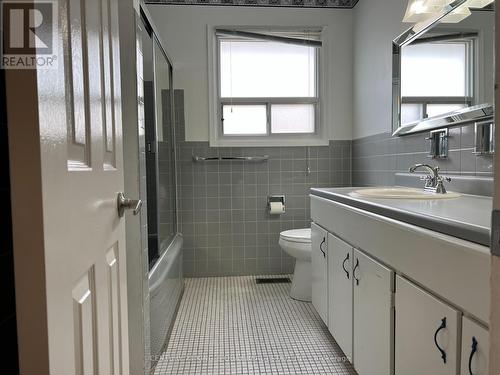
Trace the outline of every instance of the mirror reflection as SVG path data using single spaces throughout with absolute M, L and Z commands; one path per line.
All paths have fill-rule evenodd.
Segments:
M 433 123 L 429 120 L 444 118 L 473 111 L 477 108 L 492 108 L 494 92 L 493 60 L 494 46 L 494 13 L 490 7 L 486 9 L 471 9 L 471 15 L 458 23 L 439 23 L 430 30 L 400 49 L 399 54 L 400 63 L 399 90 L 399 118 L 395 125 L 395 130 L 399 127 L 413 127 L 424 122 Z M 447 122 L 438 122 L 440 127 Z

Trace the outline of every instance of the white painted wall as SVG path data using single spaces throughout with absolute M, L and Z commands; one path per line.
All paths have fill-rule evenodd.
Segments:
M 149 9 L 174 65 L 174 82 L 175 88 L 185 89 L 186 141 L 209 141 L 208 82 L 207 25 L 231 25 L 258 26 L 262 25 L 295 26 L 327 26 L 329 45 L 329 80 L 328 84 L 331 101 L 332 124 L 326 124 L 329 128 L 330 139 L 352 139 L 352 67 L 353 45 L 352 31 L 353 11 L 337 9 L 307 9 L 235 7 L 155 5 L 148 5 Z
M 354 63 L 353 96 L 354 100 L 353 115 L 353 139 L 389 131 L 391 131 L 392 85 L 391 81 L 392 71 L 392 40 L 410 26 L 401 22 L 408 2 L 399 0 L 360 0 L 354 9 Z

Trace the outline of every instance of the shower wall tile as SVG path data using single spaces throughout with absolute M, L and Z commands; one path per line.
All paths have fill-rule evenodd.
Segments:
M 342 187 L 351 185 L 351 141 L 331 141 L 329 146 L 309 147 L 213 148 L 206 142 L 184 142 L 183 90 L 176 90 L 175 95 L 176 126 L 178 159 L 179 213 L 180 229 L 184 236 L 184 275 L 190 277 L 266 274 L 285 274 L 293 272 L 294 260 L 282 251 L 278 243 L 280 231 L 290 229 L 308 227 L 310 223 L 309 188 L 314 187 Z M 235 161 L 193 162 L 193 156 L 250 156 L 269 155 L 269 161 L 256 163 Z M 269 215 L 267 208 L 267 197 L 271 194 L 281 194 L 286 196 L 286 213 L 280 216 Z M 307 174 L 307 165 L 311 169 Z
M 354 140 L 352 144 L 352 181 L 354 186 L 395 185 L 395 173 L 402 172 L 407 172 L 409 167 L 416 163 L 428 163 L 439 166 L 442 173 L 449 174 L 488 177 L 493 177 L 493 158 L 489 156 L 477 156 L 473 154 L 474 148 L 474 127 L 469 125 L 449 129 L 449 153 L 447 159 L 432 159 L 428 158 L 429 143 L 426 139 L 427 133 L 418 134 L 399 137 L 392 137 L 390 133 L 383 133 Z

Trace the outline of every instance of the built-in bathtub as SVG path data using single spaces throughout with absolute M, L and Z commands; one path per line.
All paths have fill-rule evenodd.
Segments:
M 184 285 L 182 271 L 182 253 L 183 239 L 182 235 L 177 234 L 149 273 L 150 313 L 150 350 L 153 366 L 161 354 L 168 341 L 175 318 L 180 300 L 184 289 Z

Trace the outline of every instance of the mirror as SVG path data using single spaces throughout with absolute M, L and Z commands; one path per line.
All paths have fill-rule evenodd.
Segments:
M 492 6 L 481 9 L 470 9 L 471 15 L 457 23 L 448 23 L 446 16 L 463 4 L 464 0 L 457 0 L 432 19 L 409 29 L 393 42 L 393 127 L 394 135 L 401 135 L 448 127 L 493 117 L 494 87 L 494 12 Z

